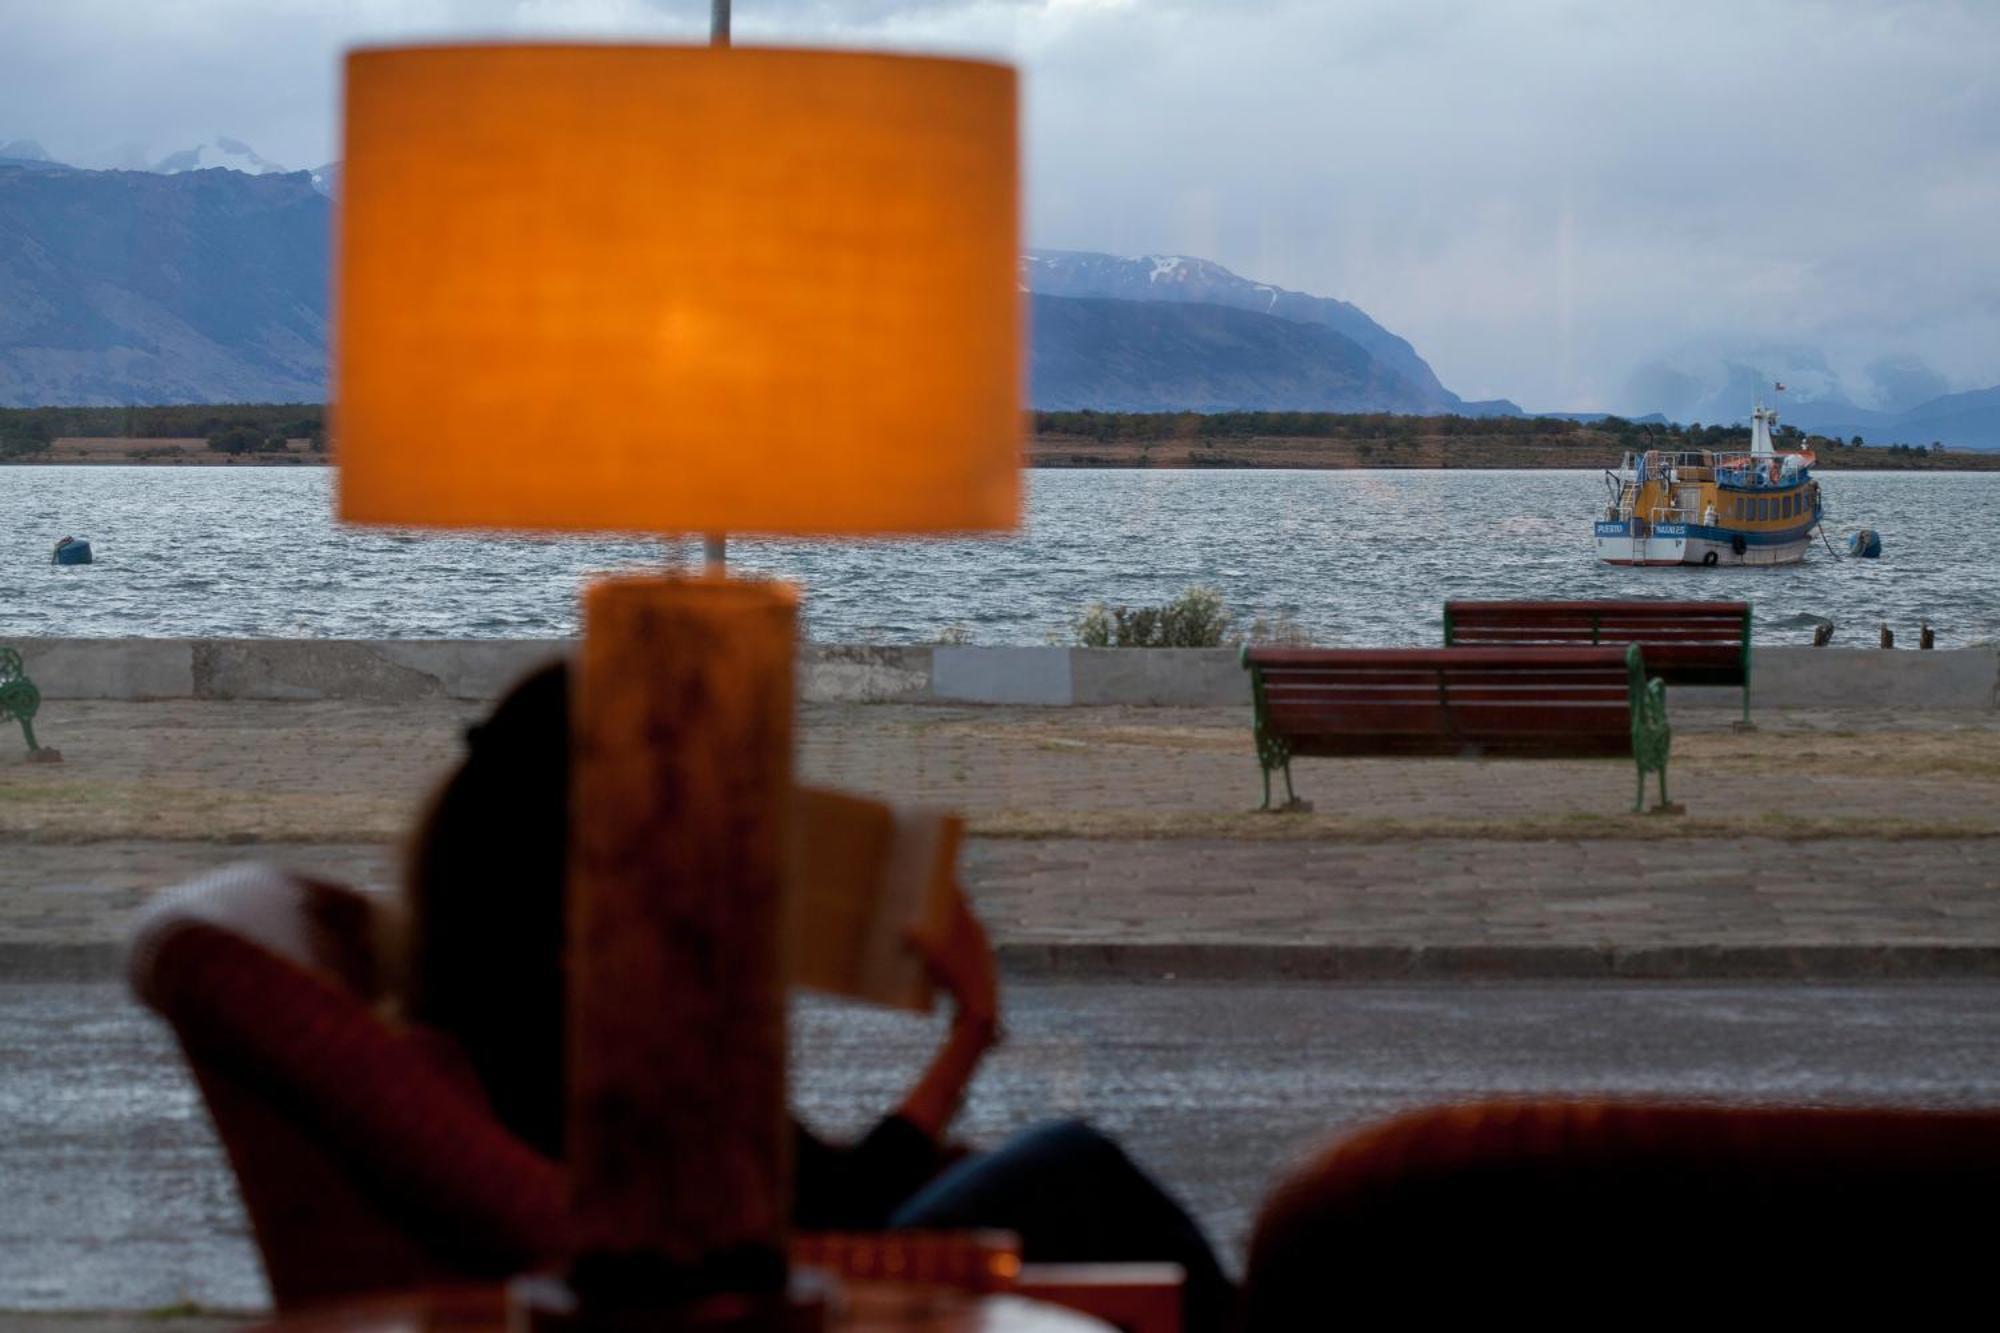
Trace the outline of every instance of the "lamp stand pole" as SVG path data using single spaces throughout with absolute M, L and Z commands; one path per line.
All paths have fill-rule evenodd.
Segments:
M 725 48 L 731 46 L 731 0 L 712 0 L 710 39 L 711 47 Z M 715 533 L 704 538 L 704 562 L 708 573 L 713 576 L 724 576 L 727 566 L 727 540 L 725 534 Z

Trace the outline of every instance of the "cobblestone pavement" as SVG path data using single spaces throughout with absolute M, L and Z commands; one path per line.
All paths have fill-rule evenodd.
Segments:
M 1968 713 L 1895 718 L 1854 712 L 1769 714 L 1755 733 L 1733 733 L 1722 710 L 1687 710 L 1677 736 L 1672 780 L 1684 817 L 1629 815 L 1630 769 L 1613 762 L 1301 761 L 1296 778 L 1319 808 L 1313 815 L 1255 815 L 1256 783 L 1242 710 L 955 708 L 861 705 L 808 707 L 800 716 L 800 771 L 806 779 L 966 809 L 977 830 L 965 877 L 1002 945 L 1638 948 L 2000 945 L 2000 716 Z M 380 888 L 394 882 L 397 838 L 423 794 L 450 763 L 474 706 L 175 702 L 50 704 L 39 729 L 66 754 L 60 766 L 0 762 L 0 945 L 109 946 L 149 890 L 225 861 L 255 855 Z
M 1407 844 L 1385 842 L 998 838 L 973 841 L 965 877 L 982 915 L 1002 946 L 1254 946 L 1293 949 L 1563 949 L 1580 950 L 1821 949 L 1831 946 L 2000 948 L 2000 840 L 1980 838 L 1838 839 L 1807 843 L 1747 837 L 1695 842 L 1426 839 Z M 0 842 L 11 886 L 0 901 L 0 942 L 56 946 L 113 944 L 152 890 L 245 855 L 272 860 L 348 883 L 386 890 L 395 883 L 397 849 L 384 844 L 227 844 L 119 841 L 96 843 Z

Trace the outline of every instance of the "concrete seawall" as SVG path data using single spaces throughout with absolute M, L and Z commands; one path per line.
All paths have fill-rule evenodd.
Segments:
M 490 699 L 527 670 L 572 648 L 566 640 L 13 639 L 30 675 L 47 699 L 213 699 L 402 701 L 427 698 Z M 799 658 L 802 695 L 809 702 L 1071 705 L 1248 705 L 1249 687 L 1234 650 L 806 645 Z M 2000 650 L 1985 647 L 1935 651 L 1775 647 L 1756 650 L 1753 663 L 1754 701 L 1757 706 L 1931 710 L 1992 710 L 2000 706 Z M 1736 706 L 1736 690 L 1679 689 L 1673 695 L 1676 706 Z

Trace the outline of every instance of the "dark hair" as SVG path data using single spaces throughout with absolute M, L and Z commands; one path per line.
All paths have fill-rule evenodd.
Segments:
M 405 876 L 411 931 L 406 1006 L 407 1016 L 450 1034 L 469 1058 L 503 1124 L 550 1158 L 563 1155 L 565 878 L 568 824 L 569 746 L 569 672 L 561 661 L 526 676 L 507 692 L 487 719 L 467 731 L 468 756 L 435 793 L 413 839 Z

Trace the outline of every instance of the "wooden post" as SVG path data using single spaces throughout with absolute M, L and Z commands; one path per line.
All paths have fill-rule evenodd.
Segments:
M 587 1324 L 592 1308 L 685 1305 L 716 1295 L 783 1299 L 790 1191 L 785 1090 L 786 993 L 780 962 L 780 901 L 791 783 L 795 593 L 781 584 L 700 577 L 607 579 L 585 594 L 585 634 L 575 683 L 569 908 L 569 1158 L 578 1253 L 570 1278 Z

